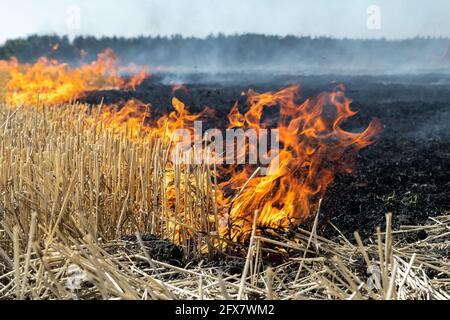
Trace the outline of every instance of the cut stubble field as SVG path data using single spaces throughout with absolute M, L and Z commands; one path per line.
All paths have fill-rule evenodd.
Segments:
M 216 197 L 218 186 L 213 165 L 175 165 L 168 158 L 170 142 L 131 128 L 126 125 L 110 127 L 101 118 L 99 105 L 88 108 L 76 102 L 52 108 L 40 106 L 31 107 L 2 105 L 0 112 L 0 188 L 2 200 L 0 208 L 0 297 L 9 299 L 280 299 L 448 299 L 450 268 L 448 259 L 450 217 L 443 215 L 420 220 L 420 225 L 411 224 L 402 226 L 389 212 L 379 212 L 373 223 L 362 227 L 363 239 L 355 232 L 358 228 L 354 222 L 348 224 L 343 232 L 339 230 L 344 217 L 339 215 L 333 224 L 332 207 L 326 198 L 320 203 L 312 219 L 301 227 L 285 232 L 256 232 L 256 212 L 251 233 L 246 241 L 234 242 L 220 235 L 220 210 Z M 377 154 L 377 144 L 360 155 L 362 165 L 372 166 L 371 155 Z M 327 193 L 332 199 L 335 188 L 346 181 L 339 178 Z M 387 220 L 384 226 L 376 228 L 381 216 Z M 360 177 L 361 164 L 358 173 L 351 180 Z

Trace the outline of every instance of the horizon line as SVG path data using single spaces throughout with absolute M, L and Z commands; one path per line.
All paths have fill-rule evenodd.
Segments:
M 257 33 L 253 32 L 235 33 L 229 33 L 220 32 L 216 33 L 211 33 L 205 36 L 185 35 L 177 33 L 170 34 L 146 35 L 142 34 L 133 36 L 111 35 L 76 34 L 76 35 L 69 34 L 47 33 L 44 34 L 32 33 L 22 36 L 8 38 L 0 42 L 0 46 L 4 46 L 7 42 L 11 41 L 26 40 L 33 37 L 58 37 L 62 39 L 66 39 L 71 43 L 78 38 L 112 39 L 122 39 L 131 40 L 143 38 L 158 38 L 169 39 L 180 38 L 183 40 L 193 39 L 202 40 L 207 40 L 212 38 L 227 37 L 256 36 L 261 36 L 284 39 L 285 38 L 308 39 L 316 40 L 316 39 L 339 40 L 362 41 L 379 41 L 396 42 L 412 40 L 450 40 L 450 36 L 422 35 L 417 35 L 413 37 L 408 37 L 402 38 L 381 36 L 377 37 L 339 37 L 328 35 L 306 35 L 284 34 Z

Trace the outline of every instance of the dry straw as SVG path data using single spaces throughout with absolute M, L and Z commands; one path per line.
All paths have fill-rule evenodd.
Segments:
M 356 232 L 354 242 L 341 235 L 331 241 L 320 236 L 316 232 L 320 217 L 317 213 L 312 231 L 299 229 L 288 239 L 276 234 L 272 236 L 258 234 L 253 230 L 247 254 L 227 258 L 229 262 L 242 260 L 243 272 L 236 274 L 230 267 L 211 262 L 219 250 L 227 240 L 218 238 L 220 210 L 216 202 L 215 168 L 202 165 L 175 165 L 168 161 L 169 145 L 159 140 L 124 127 L 114 130 L 93 121 L 88 112 L 80 114 L 81 105 L 71 104 L 56 109 L 18 108 L 0 108 L 1 139 L 0 144 L 0 299 L 251 299 L 256 298 L 279 299 L 449 299 L 450 279 L 450 265 L 448 252 L 450 244 L 450 216 L 430 219 L 430 224 L 423 226 L 406 226 L 396 231 L 392 231 L 392 214 L 387 214 L 385 230 L 377 229 L 374 239 L 364 242 Z M 177 243 L 183 248 L 184 260 L 189 263 L 184 267 L 171 265 L 150 255 L 140 235 L 149 234 Z M 405 241 L 420 232 L 428 236 L 422 240 Z M 271 266 L 269 256 L 281 256 L 281 262 Z M 122 236 L 138 234 L 134 244 Z

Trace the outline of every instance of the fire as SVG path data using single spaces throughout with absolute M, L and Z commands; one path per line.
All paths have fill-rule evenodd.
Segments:
M 373 120 L 364 131 L 357 133 L 342 130 L 342 124 L 356 114 L 350 108 L 352 101 L 344 95 L 344 86 L 338 86 L 333 92 L 326 92 L 298 103 L 299 86 L 292 86 L 276 92 L 258 93 L 250 90 L 247 94 L 248 112 L 240 113 L 238 102 L 234 105 L 228 116 L 228 128 L 252 129 L 258 132 L 269 128 L 278 130 L 281 149 L 269 164 L 265 175 L 260 174 L 261 168 L 256 165 L 233 166 L 229 168 L 218 166 L 217 171 L 220 184 L 215 197 L 220 208 L 219 234 L 234 241 L 245 241 L 251 233 L 255 212 L 259 212 L 256 225 L 259 233 L 266 229 L 287 230 L 304 222 L 313 215 L 325 193 L 337 174 L 352 172 L 358 151 L 374 142 L 383 127 L 377 119 Z M 43 57 L 33 65 L 20 65 L 16 59 L 0 62 L 0 83 L 5 83 L 4 99 L 7 105 L 16 106 L 23 104 L 35 105 L 38 98 L 40 102 L 53 106 L 77 99 L 88 91 L 111 89 L 135 89 L 148 75 L 147 70 L 134 66 L 128 67 L 127 72 L 135 75 L 127 81 L 119 75 L 122 70 L 111 50 L 98 55 L 97 61 L 76 68 Z M 173 135 L 178 128 L 192 129 L 194 121 L 202 119 L 205 115 L 212 116 L 211 108 L 195 115 L 191 113 L 183 102 L 174 97 L 171 103 L 174 111 L 158 119 L 150 119 L 151 106 L 136 100 L 131 100 L 120 105 L 106 105 L 97 110 L 92 108 L 88 125 L 95 125 L 98 130 L 107 129 L 125 133 L 125 137 L 136 139 L 141 135 L 156 136 L 169 148 L 174 146 Z M 169 209 L 180 212 L 180 196 L 169 187 L 166 196 Z M 173 185 L 176 179 L 175 168 L 166 168 L 169 177 L 168 186 Z M 265 117 L 265 112 L 270 110 L 279 112 L 279 117 Z M 185 90 L 185 86 L 173 86 L 174 91 Z M 187 225 L 191 220 L 186 216 L 184 220 Z M 245 152 L 256 152 L 251 149 Z
M 167 116 L 162 117 L 156 121 L 156 127 L 152 130 L 166 141 L 171 140 L 174 132 L 178 129 L 184 128 L 191 129 L 194 121 L 199 120 L 202 116 L 202 114 L 192 114 L 187 110 L 186 106 L 183 102 L 178 99 L 174 97 L 172 100 L 172 106 L 175 110 Z
M 172 143 L 173 135 L 177 129 L 185 128 L 192 131 L 194 121 L 199 120 L 209 110 L 196 114 L 191 114 L 187 109 L 185 104 L 181 101 L 174 97 L 172 100 L 172 106 L 174 110 L 167 115 L 152 121 L 150 116 L 152 107 L 150 104 L 146 104 L 141 101 L 133 99 L 120 104 L 106 105 L 99 110 L 93 109 L 92 116 L 89 120 L 89 125 L 96 123 L 99 129 L 112 129 L 117 133 L 126 133 L 128 138 L 136 139 L 139 133 L 143 135 L 151 135 L 158 138 L 166 144 Z
M 108 105 L 97 111 L 95 109 L 93 116 L 87 119 L 91 125 L 95 124 L 100 131 L 103 129 L 112 129 L 117 134 L 122 133 L 128 138 L 135 140 L 140 134 L 149 134 L 149 127 L 145 125 L 150 116 L 150 105 L 141 102 L 133 99 L 126 102 L 124 106 L 114 105 Z
M 227 218 L 228 226 L 221 231 L 222 235 L 230 237 L 234 241 L 246 239 L 251 232 L 254 214 L 258 211 L 257 227 L 259 232 L 265 228 L 283 230 L 297 226 L 310 217 L 337 173 L 351 173 L 358 150 L 374 142 L 374 138 L 380 133 L 382 127 L 379 121 L 375 119 L 369 125 L 367 129 L 360 133 L 354 133 L 343 130 L 340 126 L 348 119 L 356 114 L 350 108 L 351 100 L 345 96 L 343 87 L 339 86 L 335 91 L 323 93 L 302 103 L 297 103 L 298 86 L 292 86 L 281 91 L 260 94 L 250 91 L 248 95 L 249 111 L 243 115 L 239 113 L 236 104 L 229 116 L 231 126 L 259 129 L 269 126 L 261 119 L 266 108 L 279 108 L 280 116 L 277 126 L 281 147 L 279 155 L 270 162 L 268 175 L 250 177 L 254 171 L 247 167 L 239 173 L 235 170 L 231 179 L 221 185 L 222 189 L 229 188 L 236 190 L 246 183 L 245 188 L 229 203 L 231 207 Z
M 245 119 L 243 115 L 239 112 L 238 105 L 237 101 L 228 115 L 229 124 L 228 128 L 232 128 L 243 127 L 245 123 Z
M 8 62 L 2 61 L 0 64 L 0 71 L 7 72 L 7 82 L 5 86 L 4 101 L 9 105 L 35 105 L 38 101 L 47 105 L 54 105 L 78 99 L 85 93 L 89 91 L 116 89 L 135 89 L 148 75 L 147 69 L 134 67 L 122 69 L 118 66 L 117 59 L 112 50 L 107 50 L 103 53 L 99 54 L 97 60 L 89 64 L 83 64 L 79 67 L 73 67 L 45 57 L 40 58 L 35 64 L 29 65 L 20 65 L 15 58 Z M 134 74 L 129 80 L 124 79 L 119 73 L 128 71 Z
M 17 68 L 19 64 L 16 58 L 12 58 L 8 61 L 2 60 L 0 60 L 0 93 L 2 92 L 8 83 L 10 81 L 11 77 L 10 75 L 13 69 Z

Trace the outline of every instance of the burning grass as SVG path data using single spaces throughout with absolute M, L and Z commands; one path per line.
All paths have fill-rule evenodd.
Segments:
M 98 59 L 89 64 L 81 62 L 80 67 L 74 67 L 42 56 L 35 64 L 21 64 L 17 59 L 13 58 L 8 61 L 0 61 L 0 88 L 4 89 L 3 98 L 8 105 L 33 104 L 38 100 L 49 105 L 54 105 L 78 99 L 87 91 L 111 89 L 117 89 L 134 90 L 148 75 L 148 68 L 134 66 L 120 67 L 112 50 L 108 50 L 98 55 Z M 132 75 L 127 79 L 123 77 L 123 73 Z
M 85 95 L 88 90 L 132 89 L 146 77 L 145 69 L 132 71 L 129 80 L 120 76 L 120 69 L 112 52 L 107 51 L 94 62 L 76 68 L 43 58 L 33 65 L 20 65 L 16 60 L 0 61 L 0 82 L 4 85 L 3 100 L 7 103 L 0 108 L 0 184 L 1 258 L 0 295 L 6 298 L 62 299 L 128 299 L 227 298 L 406 299 L 448 299 L 449 253 L 449 217 L 432 220 L 433 225 L 406 228 L 395 233 L 391 230 L 391 215 L 387 215 L 387 227 L 384 233 L 378 230 L 374 241 L 363 242 L 355 233 L 356 245 L 342 236 L 332 241 L 317 235 L 322 198 L 337 174 L 352 172 L 358 151 L 372 143 L 382 128 L 380 122 L 375 119 L 360 133 L 345 131 L 340 126 L 354 114 L 342 86 L 301 102 L 298 98 L 298 87 L 292 86 L 277 92 L 257 93 L 250 90 L 247 94 L 247 112 L 241 113 L 237 103 L 228 116 L 229 129 L 251 129 L 258 133 L 274 128 L 279 131 L 281 148 L 275 156 L 269 157 L 266 176 L 257 174 L 263 169 L 258 164 L 222 166 L 207 162 L 203 152 L 200 161 L 176 162 L 183 150 L 173 147 L 179 142 L 174 136 L 177 129 L 186 129 L 191 135 L 194 121 L 212 116 L 211 108 L 192 115 L 182 101 L 172 98 L 172 113 L 157 119 L 151 117 L 152 106 L 133 100 L 116 105 L 90 106 L 68 102 Z M 199 148 L 190 148 L 182 155 L 192 160 L 198 150 L 209 149 L 213 143 L 202 137 Z M 244 158 L 254 151 L 250 142 L 232 143 L 249 147 L 236 153 Z M 266 119 L 265 111 L 277 108 L 279 117 Z M 311 232 L 298 228 L 314 220 Z M 419 239 L 410 239 L 419 232 Z
M 205 232 L 236 242 L 247 242 L 251 233 L 254 214 L 259 213 L 256 223 L 258 236 L 264 229 L 287 230 L 297 227 L 311 217 L 319 202 L 337 174 L 352 172 L 356 156 L 359 150 L 373 143 L 382 129 L 381 123 L 374 118 L 363 132 L 355 133 L 342 129 L 342 124 L 356 114 L 350 107 L 352 101 L 345 96 L 343 86 L 337 86 L 334 90 L 300 102 L 298 97 L 299 87 L 294 85 L 276 92 L 257 93 L 251 90 L 247 94 L 248 111 L 241 114 L 237 103 L 228 117 L 229 122 L 225 152 L 223 137 L 211 132 L 209 136 L 195 130 L 195 122 L 213 113 L 209 107 L 202 112 L 191 114 L 183 102 L 174 97 L 172 103 L 174 111 L 167 115 L 152 121 L 149 115 L 150 106 L 134 99 L 120 105 L 98 106 L 95 114 L 85 117 L 78 126 L 92 125 L 96 134 L 104 134 L 104 128 L 111 128 L 114 132 L 104 140 L 136 143 L 128 153 L 131 163 L 129 167 L 140 166 L 141 182 L 129 176 L 127 197 L 132 197 L 129 191 L 139 188 L 135 185 L 140 182 L 142 203 L 148 203 L 145 197 L 148 193 L 146 181 L 153 173 L 146 171 L 158 168 L 165 172 L 169 158 L 195 159 L 196 166 L 213 172 L 216 182 L 218 174 L 221 180 L 219 186 L 214 186 L 214 216 L 210 217 L 211 211 L 201 211 Z M 47 106 L 61 110 L 65 109 L 64 103 L 77 99 L 92 90 L 117 89 L 133 89 L 147 76 L 145 68 L 132 71 L 129 81 L 119 75 L 120 68 L 112 50 L 98 55 L 98 61 L 73 67 L 42 57 L 34 65 L 21 65 L 14 57 L 9 61 L 0 61 L 0 73 L 8 75 L 2 100 L 8 105 Z M 164 200 L 163 207 L 175 207 L 175 216 L 180 217 L 180 206 L 190 206 L 187 198 L 182 199 L 190 189 L 187 183 L 191 179 L 182 179 L 179 174 L 181 166 L 173 167 L 171 175 L 174 181 L 184 185 L 181 190 L 174 185 L 157 186 Z M 162 146 L 162 151 L 156 150 L 162 162 L 148 169 L 141 169 L 154 164 L 149 162 L 146 157 L 156 159 L 153 153 L 134 154 L 138 148 L 151 149 L 155 145 Z M 107 175 L 119 171 L 110 164 L 102 169 L 94 162 L 93 167 Z M 176 225 L 173 238 L 179 245 L 186 235 L 181 235 Z M 192 218 L 190 212 L 184 212 L 183 223 L 190 228 Z M 123 148 L 107 145 L 103 150 L 113 150 L 113 154 L 121 154 Z M 271 109 L 277 109 L 280 115 L 268 119 L 264 115 Z M 117 205 L 117 185 L 108 188 L 113 191 L 113 204 Z M 212 180 L 195 177 L 197 183 L 210 185 Z M 205 196 L 204 192 L 196 192 L 195 203 Z M 277 140 L 277 145 L 267 148 L 269 129 L 271 143 Z M 178 134 L 179 130 L 187 132 L 180 143 Z M 228 131 L 236 132 L 232 140 L 228 142 Z M 187 164 L 184 169 L 191 175 L 191 165 Z M 96 137 L 83 143 L 96 144 Z M 78 112 L 87 113 L 86 107 L 80 107 Z M 139 209 L 148 213 L 150 205 Z M 123 158 L 115 159 L 120 167 Z M 217 164 L 213 169 L 205 162 Z M 74 174 L 72 168 L 63 173 Z M 125 129 L 125 134 L 115 140 L 117 134 L 123 134 Z M 225 168 L 224 163 L 231 164 L 231 168 Z M 185 143 L 182 151 L 176 148 Z M 231 195 L 225 195 L 225 190 L 230 190 Z M 214 224 L 215 230 L 210 229 L 209 224 Z M 101 173 L 95 172 L 96 178 L 100 177 Z M 84 161 L 89 163 L 97 158 Z M 188 144 L 184 140 L 188 134 Z M 79 155 L 81 150 L 74 150 Z
M 175 165 L 168 161 L 169 144 L 153 136 L 131 131 L 126 125 L 114 130 L 98 123 L 97 108 L 89 109 L 75 104 L 57 108 L 1 108 L 0 121 L 2 136 L 0 143 L 0 186 L 2 201 L 0 208 L 0 271 L 0 294 L 3 298 L 64 299 L 217 299 L 221 298 L 244 299 L 264 298 L 287 299 L 448 299 L 450 268 L 448 257 L 450 220 L 448 216 L 434 219 L 426 226 L 407 226 L 397 231 L 391 231 L 391 215 L 387 216 L 386 231 L 377 230 L 374 240 L 363 243 L 356 234 L 355 244 L 342 236 L 332 241 L 317 235 L 318 213 L 310 232 L 299 228 L 285 236 L 279 233 L 268 235 L 256 234 L 257 213 L 254 217 L 249 241 L 244 244 L 233 244 L 225 238 L 219 238 L 216 190 L 213 168 L 206 165 Z M 148 240 L 147 234 L 179 244 L 182 263 L 178 267 L 154 253 L 154 242 Z M 247 254 L 228 255 L 222 248 L 221 240 Z M 226 262 L 223 266 L 215 260 L 215 256 Z M 124 237 L 137 233 L 137 238 Z

